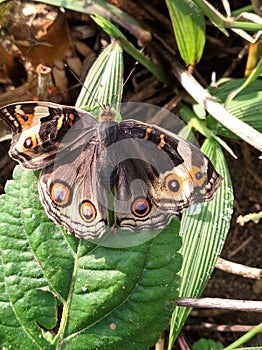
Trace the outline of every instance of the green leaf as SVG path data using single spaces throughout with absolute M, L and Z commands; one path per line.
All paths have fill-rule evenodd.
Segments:
M 0 263 L 0 333 L 1 345 L 5 345 L 11 349 L 21 350 L 28 349 L 38 349 L 37 345 L 33 345 L 29 336 L 27 336 L 22 326 L 16 318 L 14 311 L 9 301 L 8 295 L 6 291 L 5 283 L 4 278 L 3 267 Z
M 209 139 L 211 138 L 218 142 L 224 149 L 228 151 L 228 152 L 232 157 L 237 158 L 237 157 L 232 150 L 226 143 L 225 141 L 216 135 L 213 131 L 206 127 L 206 123 L 201 119 L 196 117 L 196 115 L 190 108 L 185 105 L 181 103 L 179 109 L 179 114 L 183 120 L 187 123 L 187 125 L 196 130 Z
M 172 309 L 178 281 L 175 275 L 179 267 L 176 261 L 181 259 L 175 254 L 180 244 L 173 235 L 165 231 L 155 239 L 144 244 L 128 249 L 120 249 L 116 251 L 101 247 L 96 249 L 90 254 L 81 258 L 79 262 L 79 268 L 76 278 L 75 292 L 71 304 L 72 315 L 70 317 L 64 340 L 65 349 L 82 349 L 84 344 L 87 349 L 144 349 L 158 339 L 160 329 L 164 329 L 168 324 L 168 315 Z M 173 249 L 169 248 L 170 243 Z
M 258 78 L 262 73 L 262 59 L 261 57 L 256 67 L 251 73 L 241 86 L 234 91 L 233 90 L 227 98 L 225 103 L 226 105 L 242 91 L 250 84 Z
M 37 252 L 42 251 L 41 242 L 45 243 L 47 228 L 43 233 L 43 224 L 40 222 L 45 221 L 45 213 L 39 214 L 43 211 L 38 200 L 38 196 L 36 184 L 37 178 L 33 172 L 27 172 L 26 178 L 20 180 L 21 169 L 17 168 L 18 170 L 13 174 L 16 181 L 8 182 L 6 189 L 6 194 L 0 197 L 1 212 L 0 217 L 0 239 L 1 257 L 3 265 L 3 282 L 5 285 L 5 290 L 2 289 L 1 298 L 3 302 L 0 306 L 1 322 L 0 332 L 1 346 L 11 346 L 16 349 L 20 348 L 35 349 L 43 348 L 48 349 L 50 345 L 42 335 L 41 326 L 51 330 L 55 325 L 57 321 L 57 315 L 54 296 L 50 293 L 46 279 L 43 273 L 43 269 L 46 264 Z M 56 259 L 50 254 L 50 250 L 59 250 L 59 241 L 53 246 L 53 241 L 54 237 L 50 237 L 49 246 L 49 250 L 45 254 L 50 257 L 49 261 L 53 266 L 53 273 L 47 268 L 45 272 L 46 276 L 50 277 L 50 281 L 54 284 L 58 282 L 56 277 L 58 268 L 54 269 Z M 30 225 L 35 237 L 27 236 L 26 231 Z M 64 288 L 61 284 L 57 289 L 62 293 Z M 35 224 L 33 224 L 34 216 L 36 217 Z M 26 191 L 23 191 L 24 186 L 27 186 Z M 33 225 L 35 228 L 35 233 L 32 229 Z M 63 283 L 67 286 L 67 280 Z M 31 198 L 30 207 L 28 205 Z
M 204 15 L 215 25 L 226 35 L 228 35 L 228 32 L 224 28 L 226 25 L 226 18 L 214 7 L 208 1 L 204 0 L 194 0 L 194 2 L 201 10 Z
M 174 234 L 179 228 L 178 221 L 174 220 L 169 227 L 154 239 L 143 244 L 129 249 L 112 249 L 96 246 L 87 241 L 82 241 L 68 235 L 47 218 L 40 203 L 37 188 L 37 175 L 31 171 L 16 167 L 14 174 L 14 180 L 7 183 L 6 194 L 0 197 L 0 244 L 3 267 L 3 279 L 0 285 L 2 289 L 0 306 L 1 322 L 0 332 L 1 346 L 31 349 L 55 349 L 55 344 L 62 349 L 135 349 L 146 349 L 156 341 L 161 330 L 167 327 L 169 318 L 177 292 L 179 278 L 177 274 L 181 265 L 181 257 L 177 252 L 181 245 L 180 238 Z M 50 342 L 50 334 L 42 328 L 51 329 L 60 325 L 57 337 Z M 57 317 L 58 310 L 56 304 L 63 306 L 61 325 Z
M 120 104 L 122 97 L 122 93 L 123 83 L 122 79 L 123 75 L 123 64 L 122 49 L 117 41 L 113 41 L 102 53 L 94 63 L 89 71 L 76 103 L 76 107 L 86 108 L 92 110 L 101 106 L 107 106 L 113 104 L 117 106 Z
M 211 339 L 200 339 L 200 340 L 194 343 L 192 347 L 192 350 L 220 350 L 224 348 L 223 344 L 219 342 L 217 342 Z
M 181 56 L 185 63 L 189 65 L 196 65 L 201 59 L 205 43 L 205 22 L 204 17 L 202 13 L 198 7 L 192 0 L 166 0 L 167 5 L 171 19 L 178 48 Z
M 183 262 L 181 272 L 181 283 L 179 293 L 179 297 L 198 297 L 202 292 L 212 272 L 217 259 L 222 250 L 230 224 L 233 209 L 233 191 L 229 173 L 227 167 L 222 151 L 216 141 L 207 139 L 201 149 L 211 160 L 217 170 L 224 178 L 220 188 L 212 201 L 202 204 L 200 208 L 192 206 L 182 218 L 180 233 L 183 241 L 180 252 L 183 257 Z M 169 349 L 171 349 L 174 342 L 184 323 L 190 312 L 190 308 L 180 307 L 176 307 L 172 317 L 170 336 Z
M 227 102 L 226 109 L 242 121 L 248 124 L 257 130 L 262 132 L 262 81 L 258 80 L 255 80 L 238 93 L 234 98 Z M 224 82 L 218 83 L 217 87 L 209 87 L 209 92 L 221 103 L 225 102 L 229 94 L 238 89 L 245 83 L 246 79 L 239 79 L 237 80 L 229 80 Z M 236 135 L 219 123 L 213 119 L 213 117 L 209 115 L 207 118 L 207 126 L 211 129 L 215 130 L 218 135 L 226 136 L 227 137 L 236 138 Z

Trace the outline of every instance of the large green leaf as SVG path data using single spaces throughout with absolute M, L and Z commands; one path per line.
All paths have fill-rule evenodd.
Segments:
M 21 350 L 28 349 L 38 349 L 37 345 L 34 346 L 31 341 L 30 335 L 25 333 L 23 328 L 16 317 L 8 296 L 6 289 L 3 270 L 3 266 L 4 265 L 0 264 L 0 335 L 1 345 L 7 345 L 11 349 Z
M 10 346 L 15 349 L 24 348 L 32 349 L 43 348 L 48 348 L 48 343 L 42 335 L 40 326 L 51 329 L 55 326 L 57 317 L 54 297 L 50 291 L 46 278 L 54 285 L 54 289 L 60 294 L 64 294 L 65 288 L 61 279 L 59 283 L 58 272 L 65 267 L 67 272 L 71 264 L 67 265 L 66 261 L 61 265 L 61 261 L 55 259 L 60 250 L 60 242 L 57 238 L 57 232 L 53 232 L 48 245 L 49 249 L 44 252 L 45 256 L 43 260 L 43 249 L 41 245 L 46 243 L 48 228 L 43 229 L 46 218 L 37 197 L 37 190 L 30 183 L 35 184 L 37 180 L 33 172 L 28 172 L 28 176 L 22 180 L 16 172 L 14 176 L 19 178 L 19 182 L 7 183 L 6 188 L 6 194 L 0 197 L 1 212 L 0 217 L 0 238 L 1 258 L 3 265 L 3 282 L 6 287 L 2 289 L 0 310 L 1 318 L 0 337 L 2 346 Z M 53 269 L 45 268 L 48 256 L 49 262 L 59 268 Z M 29 227 L 31 232 L 35 232 L 33 241 L 31 235 L 25 234 Z M 27 189 L 27 193 L 21 190 L 25 185 Z M 65 261 L 68 254 L 64 256 Z M 68 284 L 66 279 L 64 285 Z
M 241 120 L 254 128 L 262 133 L 262 83 L 260 80 L 255 80 L 238 93 L 235 97 L 226 104 L 226 109 L 231 113 Z M 233 92 L 237 90 L 245 83 L 246 79 L 236 79 L 234 80 L 222 81 L 215 87 L 211 86 L 209 89 L 210 93 L 221 103 L 225 103 L 229 95 Z M 221 124 L 215 121 L 213 117 L 209 115 L 207 118 L 207 126 L 212 129 L 215 130 L 217 134 L 224 136 L 231 137 L 235 138 L 237 136 L 227 129 Z
M 63 349 L 145 349 L 157 339 L 160 331 L 168 325 L 169 316 L 172 311 L 174 301 L 177 295 L 178 279 L 177 273 L 181 264 L 181 257 L 176 253 L 180 246 L 180 238 L 171 232 L 178 231 L 178 221 L 174 220 L 169 227 L 153 240 L 129 249 L 112 249 L 96 246 L 87 241 L 82 241 L 69 236 L 46 217 L 38 198 L 37 184 L 38 180 L 36 174 L 30 171 L 17 167 L 14 173 L 14 180 L 7 183 L 5 195 L 0 197 L 0 244 L 3 267 L 3 279 L 1 284 L 0 323 L 0 333 L 1 345 L 15 348 L 38 349 L 56 348 L 57 344 Z M 53 339 L 47 331 L 55 327 L 59 328 L 57 338 Z M 57 304 L 62 306 L 62 319 L 59 321 Z

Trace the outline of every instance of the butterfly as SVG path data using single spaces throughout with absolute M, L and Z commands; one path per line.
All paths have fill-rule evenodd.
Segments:
M 168 225 L 172 218 L 180 213 L 193 203 L 207 202 L 213 198 L 223 179 L 217 172 L 211 162 L 197 147 L 174 134 L 157 126 L 130 119 L 115 122 L 115 114 L 111 108 L 104 108 L 97 121 L 90 113 L 77 108 L 46 102 L 22 102 L 8 105 L 0 108 L 0 117 L 12 128 L 12 139 L 9 153 L 11 157 L 21 163 L 26 169 L 42 169 L 38 188 L 41 201 L 48 216 L 57 223 L 65 227 L 70 233 L 74 232 L 78 238 L 95 239 L 102 237 L 109 227 L 137 232 L 145 230 L 159 230 Z

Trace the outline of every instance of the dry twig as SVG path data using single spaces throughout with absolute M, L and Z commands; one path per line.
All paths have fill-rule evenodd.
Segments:
M 192 97 L 214 117 L 214 118 L 228 129 L 251 145 L 255 148 L 262 152 L 262 134 L 247 124 L 237 118 L 233 115 L 228 112 L 221 104 L 216 101 L 214 97 L 209 94 L 198 82 L 177 60 L 173 59 L 171 63 L 173 72 L 181 84 Z
M 246 223 L 250 221 L 253 221 L 254 223 L 258 223 L 261 218 L 262 220 L 262 211 L 258 213 L 251 213 L 243 216 L 241 215 L 237 218 L 236 222 L 242 226 Z
M 244 265 L 228 261 L 224 259 L 220 258 L 219 257 L 217 261 L 215 267 L 218 269 L 232 274 L 239 275 L 246 278 L 257 279 L 259 280 L 262 279 L 262 270 L 258 268 L 254 268 Z
M 179 298 L 175 301 L 178 306 L 182 306 L 198 308 L 226 309 L 237 311 L 260 312 L 262 312 L 262 301 L 244 300 L 227 299 L 217 298 Z
M 243 325 L 239 324 L 231 325 L 221 324 L 221 325 L 209 323 L 207 322 L 202 322 L 201 324 L 195 325 L 187 325 L 185 326 L 185 330 L 203 330 L 203 328 L 205 328 L 212 331 L 227 332 L 241 332 L 245 333 L 249 331 L 255 327 L 252 325 Z

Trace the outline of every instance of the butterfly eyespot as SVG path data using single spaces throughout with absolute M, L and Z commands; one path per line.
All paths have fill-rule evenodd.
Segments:
M 203 174 L 201 172 L 197 172 L 196 174 L 195 172 L 195 176 L 196 180 L 200 180 L 202 178 Z
M 96 217 L 97 213 L 95 207 L 91 202 L 86 200 L 81 203 L 80 206 L 79 210 L 81 218 L 85 221 L 89 223 L 93 221 Z
M 67 184 L 63 182 L 56 182 L 51 185 L 51 187 L 50 192 L 52 201 L 57 205 L 61 207 L 63 207 L 69 205 L 71 202 L 72 197 L 71 190 L 68 184 Z
M 27 115 L 21 115 L 20 113 L 19 117 L 23 119 L 24 122 L 27 122 L 29 119 Z
M 24 142 L 23 147 L 24 145 L 24 148 L 28 149 L 32 148 L 33 144 L 32 138 L 30 137 L 28 137 Z
M 165 180 L 165 186 L 169 191 L 173 193 L 177 193 L 181 191 L 181 180 L 178 176 L 174 174 L 171 174 L 167 176 Z
M 134 200 L 131 206 L 131 210 L 134 215 L 138 217 L 144 217 L 149 214 L 149 213 L 151 209 L 151 205 L 149 201 L 146 198 L 140 197 Z
M 22 126 L 30 126 L 32 124 L 34 116 L 34 114 L 27 114 L 23 111 L 21 110 L 17 110 L 19 111 L 15 112 L 15 115 L 19 122 Z
M 201 171 L 201 169 L 195 166 L 192 166 L 191 175 L 193 179 L 195 185 L 199 187 L 201 187 L 205 184 L 207 177 L 207 175 Z
M 37 146 L 38 142 L 36 136 L 37 135 L 33 135 L 28 137 L 24 140 L 23 145 L 24 151 L 32 150 L 33 148 Z

